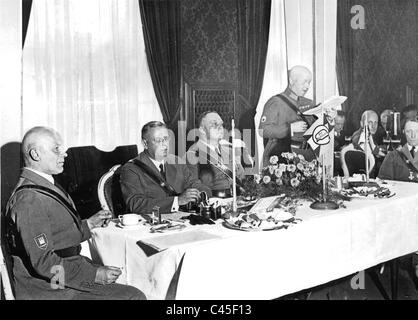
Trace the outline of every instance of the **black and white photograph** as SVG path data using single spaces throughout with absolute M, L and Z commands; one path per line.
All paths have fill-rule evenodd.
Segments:
M 289 301 L 348 300 L 418 300 L 418 0 L 0 0 L 0 32 L 1 300 L 73 300 L 140 300 L 138 307 L 152 310 L 158 318 L 218 318 L 257 319 Z

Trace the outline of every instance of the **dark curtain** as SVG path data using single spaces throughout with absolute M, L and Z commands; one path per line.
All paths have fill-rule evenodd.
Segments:
M 353 16 L 350 11 L 354 3 L 352 0 L 338 0 L 337 19 L 337 76 L 340 94 L 349 97 L 342 107 L 346 114 L 347 123 L 346 126 L 351 132 L 355 126 L 353 117 L 351 115 L 351 107 L 354 103 L 350 100 L 354 98 L 353 92 L 354 88 L 353 84 L 354 66 L 354 51 L 353 44 L 354 46 L 353 30 L 351 27 L 351 20 Z
M 238 122 L 238 126 L 239 130 L 248 129 L 254 130 L 251 136 L 251 155 L 255 155 L 256 146 L 254 118 L 261 93 L 264 75 L 268 44 L 270 23 L 271 5 L 271 0 L 237 0 L 238 24 L 238 74 L 239 80 L 238 97 L 237 102 L 244 111 Z
M 147 59 L 156 96 L 160 106 L 164 121 L 171 129 L 175 130 L 179 117 L 181 106 L 182 77 L 181 72 L 181 15 L 180 0 L 139 0 L 141 19 L 142 17 L 143 30 Z
M 22 49 L 24 46 L 25 40 L 29 22 L 31 9 L 32 5 L 32 0 L 22 0 Z

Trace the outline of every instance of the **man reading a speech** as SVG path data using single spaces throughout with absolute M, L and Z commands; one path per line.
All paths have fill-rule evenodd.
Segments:
M 305 140 L 303 136 L 307 129 L 315 122 L 315 117 L 302 115 L 305 112 L 314 107 L 313 101 L 304 97 L 308 91 L 310 87 L 312 79 L 312 74 L 310 70 L 302 66 L 295 66 L 289 71 L 288 82 L 288 86 L 284 92 L 269 99 L 265 105 L 259 126 L 262 136 L 266 142 L 263 157 L 263 166 L 268 165 L 270 157 L 275 154 L 279 156 L 284 152 L 295 152 L 303 154 L 306 160 L 312 160 L 315 156 L 311 149 L 302 150 L 302 146 Z

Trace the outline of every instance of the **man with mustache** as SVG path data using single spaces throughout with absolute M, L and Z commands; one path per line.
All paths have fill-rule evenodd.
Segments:
M 200 200 L 200 192 L 204 191 L 210 196 L 211 194 L 210 189 L 203 185 L 197 176 L 196 172 L 191 169 L 177 157 L 169 153 L 169 145 L 170 137 L 166 125 L 161 122 L 155 121 L 147 123 L 141 130 L 142 141 L 145 149 L 139 156 L 122 166 L 120 179 L 122 194 L 127 207 L 128 212 L 138 213 L 149 217 L 154 207 L 158 206 L 161 213 L 177 212 L 180 206 L 184 206 L 191 202 L 196 202 Z
M 135 288 L 115 283 L 121 273 L 120 268 L 97 265 L 87 258 L 80 255 L 80 243 L 90 238 L 90 230 L 100 227 L 105 227 L 112 216 L 110 212 L 102 210 L 86 220 L 81 220 L 71 198 L 66 191 L 55 182 L 53 176 L 62 172 L 66 154 L 61 137 L 55 130 L 44 127 L 34 127 L 25 134 L 22 143 L 22 150 L 25 164 L 18 183 L 9 200 L 6 211 L 6 239 L 13 261 L 13 270 L 16 299 L 78 299 L 82 300 L 119 299 L 145 299 L 144 294 Z
M 310 88 L 312 77 L 310 70 L 302 66 L 295 66 L 289 72 L 289 83 L 287 88 L 284 92 L 269 99 L 265 105 L 259 126 L 265 142 L 265 148 L 263 156 L 263 166 L 269 165 L 269 160 L 271 156 L 276 155 L 280 156 L 284 152 L 292 152 L 292 146 L 303 154 L 308 161 L 315 157 L 312 150 L 303 150 L 299 149 L 304 141 L 303 135 L 309 127 L 316 120 L 311 116 L 303 116 L 302 113 L 313 107 L 313 101 L 304 97 Z

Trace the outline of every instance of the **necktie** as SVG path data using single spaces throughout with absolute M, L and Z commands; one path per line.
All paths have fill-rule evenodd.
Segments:
M 160 173 L 164 179 L 165 181 L 166 179 L 166 175 L 164 169 L 164 165 L 162 164 L 159 165 Z
M 412 147 L 411 152 L 410 150 L 411 156 L 414 160 L 415 154 L 415 147 Z

